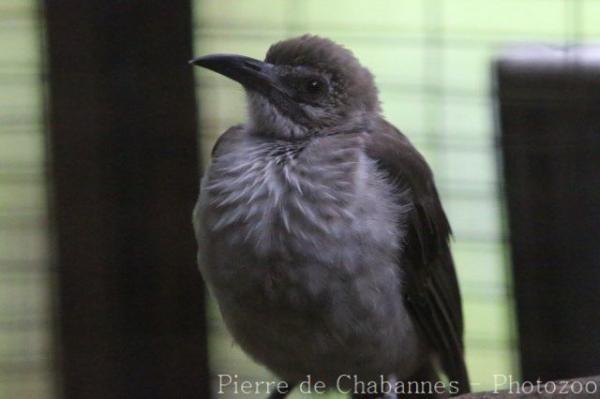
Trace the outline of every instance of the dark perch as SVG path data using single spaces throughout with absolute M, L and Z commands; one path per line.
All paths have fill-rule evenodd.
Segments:
M 191 57 L 192 39 L 190 2 L 83 2 L 66 0 L 44 2 L 48 41 L 49 109 L 52 209 L 58 281 L 56 320 L 58 331 L 60 397 L 96 399 L 208 398 L 210 394 L 205 334 L 203 286 L 194 264 L 196 247 L 191 228 L 190 217 L 198 179 L 196 128 L 197 115 L 192 72 L 187 63 Z
M 554 393 L 544 392 L 544 386 L 548 386 L 552 382 L 535 386 L 526 386 L 524 390 L 521 386 L 521 393 L 517 393 L 516 387 L 512 387 L 512 393 L 509 391 L 501 391 L 497 393 L 491 392 L 482 392 L 466 394 L 456 397 L 458 399 L 481 399 L 492 398 L 496 399 L 509 398 L 566 398 L 600 398 L 600 376 L 593 376 L 567 380 L 557 380 L 553 382 L 557 385 Z M 590 390 L 593 393 L 586 393 L 586 388 Z M 579 392 L 582 387 L 583 391 Z
M 287 397 L 294 389 L 296 385 L 296 384 L 292 383 L 288 384 L 288 389 L 284 392 L 275 391 L 269 395 L 268 399 L 283 399 Z
M 598 335 L 600 320 L 597 316 L 600 300 L 597 290 L 600 273 L 599 263 L 600 255 L 600 227 L 598 209 L 600 202 L 600 115 L 597 110 L 600 99 L 600 47 L 579 48 L 575 47 L 561 48 L 541 46 L 526 46 L 508 51 L 496 64 L 497 86 L 503 160 L 517 317 L 521 371 L 524 380 L 568 378 L 600 374 L 600 348 Z
M 537 398 L 569 398 L 573 397 L 582 398 L 600 398 L 600 374 L 599 376 L 585 377 L 568 380 L 557 380 L 553 382 L 543 383 L 538 386 L 528 384 L 524 386 L 515 387 L 511 387 L 511 390 L 504 390 L 496 393 L 492 392 L 478 392 L 457 396 L 456 399 L 485 399 L 490 398 L 499 399 L 508 398 L 512 399 L 517 398 L 526 398 L 530 399 Z M 290 389 L 285 393 L 274 392 L 267 399 L 283 399 L 294 390 L 294 385 L 290 385 Z M 353 398 L 372 398 L 368 396 L 356 396 Z M 554 393 L 550 392 L 552 386 L 556 387 Z

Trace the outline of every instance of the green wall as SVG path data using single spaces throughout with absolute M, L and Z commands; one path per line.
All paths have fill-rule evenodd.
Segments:
M 42 111 L 43 88 L 41 71 L 41 60 L 40 25 L 35 0 L 0 0 L 0 398 L 14 399 L 46 399 L 51 397 L 52 371 L 50 365 L 51 340 L 50 333 L 50 274 L 47 248 L 44 138 Z
M 512 313 L 511 292 L 500 180 L 497 168 L 490 62 L 510 43 L 533 42 L 560 44 L 588 41 L 600 37 L 600 2 L 551 0 L 417 0 L 383 1 L 332 0 L 236 1 L 213 0 L 195 2 L 196 36 L 196 55 L 232 52 L 263 58 L 270 43 L 305 32 L 329 37 L 351 49 L 375 75 L 380 91 L 385 116 L 408 135 L 431 164 L 455 233 L 453 249 L 464 297 L 467 359 L 475 391 L 493 387 L 493 374 L 512 374 L 518 379 L 518 363 Z M 244 121 L 244 92 L 234 83 L 213 73 L 197 70 L 198 91 L 201 107 L 201 129 L 205 161 L 216 137 L 230 125 Z M 237 373 L 242 378 L 266 378 L 271 374 L 256 365 L 238 350 L 222 326 L 217 310 L 213 306 L 211 314 L 211 360 L 214 373 Z

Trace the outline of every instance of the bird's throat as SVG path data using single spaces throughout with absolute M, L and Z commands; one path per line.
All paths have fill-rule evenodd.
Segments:
M 283 104 L 275 104 L 261 94 L 253 92 L 248 92 L 248 124 L 249 130 L 259 135 L 286 140 L 293 140 L 302 139 L 310 136 L 310 129 L 300 121 L 297 115 L 289 113 L 283 106 Z

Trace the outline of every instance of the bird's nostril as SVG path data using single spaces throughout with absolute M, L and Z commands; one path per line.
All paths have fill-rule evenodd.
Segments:
M 243 64 L 246 67 L 255 71 L 260 71 L 261 69 L 260 65 L 257 65 L 257 64 L 250 61 L 244 61 Z

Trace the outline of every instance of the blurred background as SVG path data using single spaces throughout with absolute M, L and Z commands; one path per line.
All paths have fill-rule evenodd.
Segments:
M 242 353 L 226 332 L 214 303 L 204 300 L 200 278 L 194 268 L 194 245 L 189 220 L 199 175 L 220 132 L 245 119 L 244 93 L 237 84 L 204 70 L 191 71 L 185 62 L 193 55 L 234 52 L 261 59 L 272 42 L 309 32 L 328 37 L 349 48 L 375 74 L 386 118 L 409 137 L 431 165 L 455 234 L 453 249 L 464 299 L 467 361 L 475 391 L 493 388 L 495 375 L 568 377 L 600 371 L 596 357 L 579 368 L 576 356 L 553 370 L 534 368 L 547 364 L 524 349 L 577 339 L 565 334 L 544 340 L 539 334 L 564 327 L 563 318 L 575 317 L 567 308 L 535 313 L 542 297 L 553 295 L 560 273 L 534 297 L 529 285 L 514 283 L 528 247 L 569 242 L 559 236 L 536 241 L 524 233 L 545 231 L 523 228 L 524 191 L 517 191 L 524 172 L 535 187 L 547 165 L 528 176 L 526 161 L 524 169 L 505 167 L 512 156 L 524 156 L 517 132 L 519 119 L 532 130 L 563 126 L 557 137 L 570 130 L 569 115 L 582 115 L 577 108 L 550 124 L 540 122 L 551 109 L 532 108 L 519 114 L 523 102 L 513 101 L 511 85 L 520 85 L 520 94 L 533 99 L 544 83 L 520 84 L 527 74 L 519 66 L 500 62 L 513 44 L 538 43 L 553 47 L 591 45 L 600 38 L 600 2 L 593 0 L 428 0 L 376 1 L 256 0 L 198 0 L 190 2 L 110 2 L 93 6 L 26 0 L 0 0 L 0 398 L 143 397 L 205 397 L 217 373 L 236 374 L 242 379 L 271 379 L 270 374 Z M 598 180 L 591 167 L 600 153 L 587 153 L 569 164 L 574 168 L 566 179 L 576 187 L 594 186 Z M 582 278 L 600 267 L 597 251 L 580 261 L 588 266 L 569 288 L 591 292 L 600 280 Z M 576 216 L 589 221 L 587 241 L 597 241 L 598 211 Z M 598 106 L 598 64 L 589 72 L 593 106 Z M 592 128 L 588 150 L 598 148 L 597 119 L 579 127 Z M 596 193 L 570 201 L 597 210 Z M 541 94 L 543 100 L 563 99 L 573 91 Z M 588 328 L 589 338 L 600 355 L 600 334 Z M 557 154 L 572 153 L 572 147 L 556 142 Z M 598 314 L 578 310 L 598 327 Z M 535 205 L 539 210 L 545 194 L 537 193 Z M 541 69 L 531 79 L 545 75 L 542 53 Z M 589 174 L 577 174 L 584 161 Z M 577 254 L 591 247 L 577 244 Z M 578 75 L 571 70 L 561 82 Z M 524 272 L 522 281 L 536 276 Z

